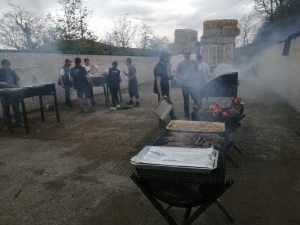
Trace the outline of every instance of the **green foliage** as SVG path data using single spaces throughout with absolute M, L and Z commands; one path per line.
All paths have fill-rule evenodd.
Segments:
M 150 40 L 150 44 L 149 49 L 153 50 L 157 52 L 159 52 L 163 50 L 166 50 L 167 48 L 167 44 L 168 46 L 169 41 L 168 37 L 164 36 L 165 37 L 153 36 Z
M 83 5 L 81 0 L 59 0 L 58 3 L 60 3 L 62 7 L 60 11 L 61 13 L 56 12 L 55 17 L 48 13 L 48 18 L 51 22 L 52 26 L 49 32 L 51 35 L 52 40 L 57 41 L 62 43 L 61 46 L 68 48 L 81 47 L 69 41 L 80 40 L 81 42 L 83 48 L 83 43 L 85 39 L 90 40 L 96 40 L 96 36 L 94 35 L 93 31 L 88 28 L 87 20 L 91 17 L 92 13 L 87 7 Z
M 127 19 L 126 15 L 122 18 L 120 18 L 116 21 L 114 21 L 114 27 L 108 31 L 105 32 L 104 37 L 102 41 L 107 44 L 111 46 L 118 47 L 126 48 L 131 46 L 131 42 L 133 39 L 137 29 L 137 26 L 132 25 L 131 21 Z
M 139 32 L 140 40 L 139 48 L 143 49 L 145 52 L 145 48 L 146 49 L 150 47 L 150 43 L 151 37 L 153 33 L 152 29 L 146 24 L 142 22 L 141 31 Z

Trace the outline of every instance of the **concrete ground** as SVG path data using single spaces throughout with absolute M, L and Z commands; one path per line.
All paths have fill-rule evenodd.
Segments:
M 43 225 L 70 224 L 74 225 L 99 224 L 150 224 L 167 224 L 164 220 L 134 184 L 128 176 L 114 174 L 110 172 L 148 135 L 153 133 L 157 125 L 157 119 L 151 111 L 157 100 L 156 95 L 152 94 L 152 84 L 140 86 L 141 107 L 125 110 L 111 111 L 105 107 L 103 95 L 96 96 L 97 112 L 80 114 L 78 108 L 68 111 L 60 106 L 61 123 L 56 123 L 54 111 L 46 113 L 46 123 L 41 123 L 39 112 L 29 113 L 30 135 L 25 135 L 25 129 L 16 127 L 13 135 L 0 130 L 0 225 L 39 224 Z M 300 150 L 300 138 L 294 132 L 300 125 L 300 116 L 283 100 L 271 91 L 258 79 L 240 78 L 239 95 L 245 103 L 246 118 L 241 122 L 240 133 L 232 135 L 240 149 L 245 152 L 244 160 L 257 159 L 269 175 L 268 179 L 257 182 L 254 175 L 251 180 L 235 183 L 220 199 L 235 220 L 235 224 L 289 224 L 293 225 L 300 224 L 299 208 L 300 196 Z M 226 216 L 213 204 L 194 224 L 220 225 L 229 223 Z M 182 96 L 179 88 L 172 88 L 170 94 L 174 104 L 175 113 L 179 119 L 183 118 Z M 169 213 L 179 222 L 184 210 L 174 207 Z M 123 104 L 129 99 L 125 89 L 123 95 Z

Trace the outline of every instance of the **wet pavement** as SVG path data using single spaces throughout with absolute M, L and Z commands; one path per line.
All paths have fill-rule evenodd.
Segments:
M 61 123 L 56 123 L 54 111 L 45 114 L 46 122 L 42 124 L 38 110 L 29 114 L 30 135 L 25 135 L 25 129 L 16 127 L 14 135 L 0 131 L 0 224 L 79 224 L 167 224 L 164 220 L 129 178 L 130 169 L 121 175 L 114 172 L 120 163 L 129 159 L 130 154 L 155 140 L 164 130 L 158 127 L 158 120 L 151 111 L 156 104 L 157 98 L 152 92 L 152 84 L 139 86 L 141 107 L 112 111 L 105 107 L 103 94 L 96 97 L 97 107 L 95 113 L 79 113 L 78 107 L 68 111 L 60 105 Z M 236 224 L 300 224 L 298 205 L 300 201 L 300 150 L 300 137 L 295 134 L 295 130 L 300 127 L 300 116 L 279 96 L 257 78 L 240 78 L 240 83 L 238 97 L 242 98 L 245 104 L 245 117 L 241 122 L 242 126 L 230 136 L 245 155 L 239 155 L 235 150 L 230 150 L 233 157 L 242 165 L 239 173 L 232 175 L 237 182 L 219 199 L 234 219 Z M 212 205 L 194 224 L 229 224 L 228 220 L 216 205 Z M 183 104 L 181 90 L 177 88 L 171 88 L 170 96 L 174 104 L 174 111 L 179 119 L 183 119 Z M 184 211 L 179 208 L 171 208 L 170 213 L 179 224 Z M 129 100 L 125 89 L 123 91 L 123 104 Z M 227 163 L 229 169 L 235 170 L 231 164 Z M 205 106 L 207 99 L 202 99 Z

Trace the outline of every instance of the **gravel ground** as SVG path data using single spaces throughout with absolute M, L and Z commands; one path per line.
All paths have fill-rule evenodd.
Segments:
M 72 224 L 76 225 L 97 224 L 168 224 L 127 176 L 110 173 L 129 153 L 154 131 L 164 132 L 157 128 L 158 120 L 151 111 L 156 103 L 157 97 L 152 92 L 152 84 L 139 86 L 141 107 L 111 111 L 105 107 L 103 94 L 96 97 L 97 107 L 95 113 L 80 114 L 78 108 L 69 111 L 60 106 L 61 123 L 56 123 L 55 112 L 46 113 L 46 122 L 42 123 L 38 111 L 28 114 L 31 135 L 25 135 L 25 130 L 16 127 L 13 135 L 0 131 L 0 225 L 39 224 Z M 250 152 L 263 163 L 264 169 L 270 174 L 270 178 L 264 182 L 241 182 L 232 186 L 220 199 L 238 224 L 300 224 L 298 205 L 300 201 L 300 175 L 299 153 L 300 139 L 294 132 L 300 125 L 300 116 L 283 100 L 271 91 L 258 79 L 243 78 L 239 87 L 239 95 L 245 103 L 246 118 L 241 122 L 243 135 L 232 135 L 242 151 Z M 194 224 L 220 225 L 229 223 L 217 206 L 212 205 Z M 183 104 L 180 88 L 171 88 L 171 96 L 178 119 L 183 119 Z M 174 208 L 169 213 L 179 222 L 184 209 Z M 123 104 L 129 100 L 125 89 L 123 91 Z

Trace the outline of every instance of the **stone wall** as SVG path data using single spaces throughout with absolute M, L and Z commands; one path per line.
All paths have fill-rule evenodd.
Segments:
M 90 64 L 95 64 L 103 71 L 111 66 L 112 61 L 118 61 L 118 70 L 128 72 L 128 68 L 126 64 L 126 60 L 127 56 L 118 56 L 96 55 L 87 55 L 64 54 L 46 53 L 29 53 L 7 52 L 0 52 L 0 60 L 7 59 L 12 62 L 11 68 L 16 71 L 20 78 L 20 85 L 23 86 L 33 84 L 33 74 L 39 83 L 48 82 L 55 82 L 57 85 L 59 68 L 64 64 L 64 60 L 68 58 L 73 61 L 75 57 L 79 57 L 83 60 L 84 56 L 90 58 Z M 137 78 L 139 84 L 150 82 L 154 80 L 153 71 L 154 67 L 158 61 L 158 58 L 150 57 L 133 57 L 131 59 L 137 70 Z M 29 111 L 39 108 L 39 103 L 38 96 L 30 99 L 26 99 L 26 109 Z M 64 90 L 59 86 L 57 86 L 58 99 L 60 103 L 64 102 Z M 127 87 L 127 76 L 121 75 L 122 79 L 121 88 Z M 94 94 L 99 94 L 103 92 L 103 87 L 94 87 Z M 72 101 L 73 100 L 77 99 L 75 90 L 71 94 Z M 48 97 L 50 103 L 52 103 L 54 98 Z M 0 110 L 0 117 L 2 117 L 2 110 Z M 75 66 L 73 62 L 71 67 Z
M 284 56 L 282 55 L 284 44 L 285 43 L 277 44 L 269 48 L 262 51 L 257 59 L 258 71 L 258 76 L 264 79 L 267 85 L 271 87 L 276 92 L 286 100 L 296 111 L 300 113 L 300 37 L 297 38 L 291 40 L 290 51 L 288 56 Z

